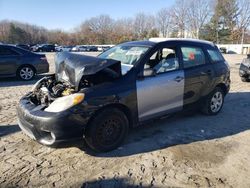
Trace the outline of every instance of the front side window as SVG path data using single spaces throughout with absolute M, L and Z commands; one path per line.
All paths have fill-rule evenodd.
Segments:
M 176 55 L 176 52 L 174 48 L 162 48 L 154 53 L 150 58 L 148 62 L 145 64 L 144 69 L 152 69 L 158 74 L 175 70 L 179 68 L 179 64 L 178 59 Z
M 202 49 L 197 47 L 181 47 L 181 50 L 183 58 L 183 64 L 184 68 L 186 68 L 202 65 L 206 63 L 205 56 Z
M 220 52 L 219 52 L 215 50 L 207 50 L 210 57 L 213 62 L 225 61 L 224 60 L 224 59 Z

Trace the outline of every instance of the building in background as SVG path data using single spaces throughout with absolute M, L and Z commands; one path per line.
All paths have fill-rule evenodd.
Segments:
M 218 48 L 225 50 L 225 53 L 232 54 L 250 54 L 250 44 L 217 44 Z

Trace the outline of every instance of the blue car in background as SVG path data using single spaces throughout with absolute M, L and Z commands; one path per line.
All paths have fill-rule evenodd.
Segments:
M 27 81 L 33 79 L 36 74 L 40 74 L 49 72 L 49 65 L 45 55 L 41 54 L 37 54 L 21 48 L 15 46 L 9 45 L 4 45 L 0 44 L 0 77 L 17 77 L 21 79 L 21 80 L 25 80 Z

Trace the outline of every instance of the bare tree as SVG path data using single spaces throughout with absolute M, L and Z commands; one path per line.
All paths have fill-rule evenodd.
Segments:
M 157 26 L 159 30 L 159 31 L 163 37 L 169 37 L 171 24 L 172 20 L 170 19 L 172 18 L 170 14 L 170 10 L 166 8 L 163 8 L 157 13 L 156 18 L 157 22 Z
M 9 32 L 10 28 L 10 24 L 6 21 L 1 21 L 0 24 L 0 42 L 4 42 L 8 41 Z
M 250 1 L 248 0 L 238 0 L 239 12 L 239 13 L 237 17 L 237 28 L 239 32 L 240 30 L 241 36 L 241 43 L 244 43 L 244 36 L 247 29 L 250 25 Z
M 172 21 L 175 27 L 175 28 L 173 29 L 178 30 L 178 37 L 184 38 L 185 37 L 186 37 L 187 18 L 188 4 L 188 0 L 177 0 L 175 3 L 174 7 L 172 8 L 172 12 L 171 17 L 172 15 Z
M 144 13 L 139 13 L 135 16 L 134 21 L 134 30 L 135 34 L 138 38 L 139 39 L 143 39 L 147 37 L 150 37 L 152 33 L 155 29 L 155 17 L 151 15 L 147 15 Z
M 111 40 L 110 34 L 111 36 L 113 32 L 114 20 L 107 15 L 99 15 L 101 16 L 93 17 L 85 21 L 80 27 L 80 32 L 79 34 L 84 42 L 92 44 L 95 43 L 106 44 L 104 43 L 109 43 L 113 42 Z
M 120 19 L 116 20 L 114 25 L 113 40 L 115 43 L 119 43 L 127 41 L 130 41 L 134 39 L 135 37 L 135 35 L 133 31 L 133 19 L 131 18 L 123 18 L 125 19 Z
M 135 16 L 134 23 L 134 31 L 136 35 L 140 38 L 143 38 L 145 34 L 146 30 L 147 32 L 146 23 L 146 15 L 143 13 L 139 13 Z
M 200 31 L 203 26 L 207 23 L 208 23 L 211 17 L 212 4 L 212 0 L 190 0 L 188 1 L 187 12 L 187 20 L 188 18 L 187 25 L 187 29 L 193 38 L 199 38 L 200 36 Z

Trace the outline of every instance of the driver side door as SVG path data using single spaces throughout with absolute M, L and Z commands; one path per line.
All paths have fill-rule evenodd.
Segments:
M 138 78 L 136 82 L 138 109 L 138 115 L 139 121 L 143 121 L 170 113 L 182 110 L 183 105 L 184 83 L 184 70 L 180 69 L 179 58 L 176 48 L 172 47 L 164 47 L 156 51 L 149 60 L 145 63 L 144 68 L 144 74 L 143 78 Z M 146 69 L 152 69 L 153 74 L 149 75 L 145 72 L 151 72 Z M 151 66 L 150 62 L 155 62 Z

